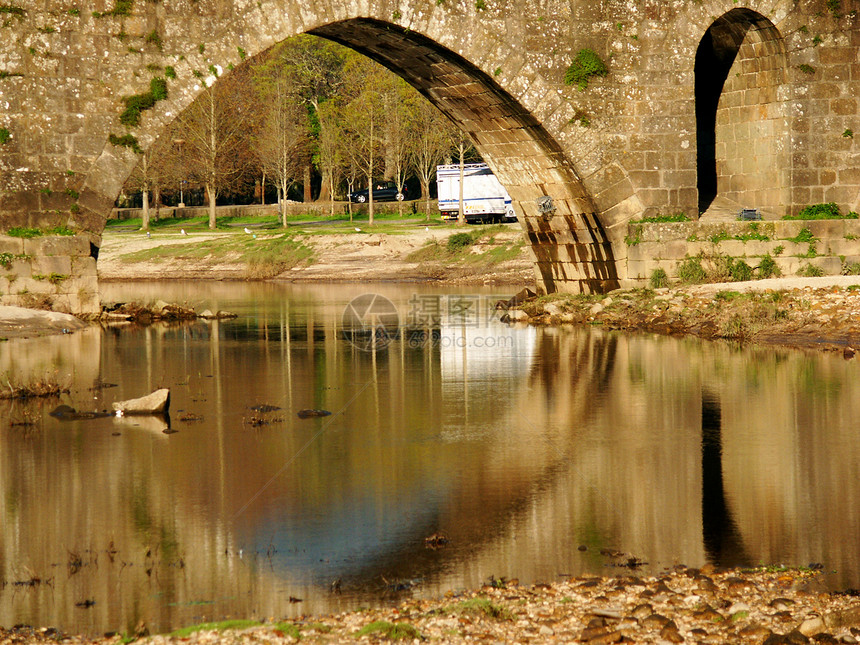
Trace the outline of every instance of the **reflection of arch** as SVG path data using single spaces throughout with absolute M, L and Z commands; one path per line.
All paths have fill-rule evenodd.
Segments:
M 734 9 L 713 22 L 699 43 L 695 64 L 695 86 L 698 154 L 697 163 L 700 212 L 706 210 L 717 196 L 724 197 L 744 206 L 777 210 L 789 203 L 789 168 L 788 131 L 783 92 L 785 81 L 786 57 L 782 36 L 770 20 L 749 9 Z

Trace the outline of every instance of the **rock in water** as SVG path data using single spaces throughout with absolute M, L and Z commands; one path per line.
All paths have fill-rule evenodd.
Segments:
M 124 401 L 114 402 L 112 407 L 116 411 L 125 414 L 167 414 L 169 409 L 170 396 L 170 392 L 168 388 L 162 388 L 144 397 Z
M 298 417 L 304 419 L 306 418 L 323 417 L 331 415 L 330 411 L 318 409 L 304 409 L 297 412 Z

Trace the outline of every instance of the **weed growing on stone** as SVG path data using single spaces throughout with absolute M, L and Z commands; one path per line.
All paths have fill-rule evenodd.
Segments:
M 823 270 L 819 267 L 811 264 L 807 264 L 802 267 L 797 271 L 797 275 L 801 277 L 819 277 L 824 275 Z
M 24 227 L 12 227 L 5 234 L 12 237 L 16 237 L 28 239 L 43 235 L 41 229 Z
M 758 224 L 753 223 L 748 226 L 748 231 L 734 236 L 734 238 L 745 243 L 749 241 L 769 241 L 770 238 L 759 230 Z
M 707 275 L 702 265 L 702 256 L 698 255 L 692 257 L 688 256 L 678 265 L 677 274 L 681 282 L 685 284 L 700 284 L 707 281 Z
M 804 227 L 798 233 L 794 238 L 788 238 L 788 241 L 796 243 L 811 243 L 819 241 L 814 237 L 809 229 Z
M 143 149 L 141 148 L 137 139 L 134 135 L 128 134 L 120 136 L 109 134 L 109 141 L 112 145 L 120 147 L 128 147 L 136 153 L 139 154 L 143 154 Z
M 579 50 L 571 64 L 566 71 L 564 77 L 565 84 L 570 85 L 576 84 L 580 91 L 584 91 L 587 87 L 590 80 L 595 77 L 603 77 L 608 75 L 609 71 L 607 67 L 600 58 L 597 53 L 588 48 Z
M 739 259 L 731 263 L 729 270 L 732 280 L 732 281 L 739 282 L 752 280 L 753 276 L 753 269 L 746 261 Z
M 661 266 L 652 271 L 649 281 L 649 283 L 652 289 L 664 288 L 669 286 L 670 282 L 667 273 Z
M 4 127 L 0 127 L 0 145 L 5 144 L 11 139 L 11 134 L 8 129 Z
M 806 64 L 800 64 L 798 67 L 799 70 L 805 74 L 812 75 L 815 73 L 815 69 L 813 66 Z
M 841 275 L 860 275 L 860 263 L 856 262 L 846 263 L 848 262 L 843 261 L 842 266 L 840 272 Z
M 665 215 L 659 215 L 641 218 L 641 219 L 632 221 L 631 223 L 663 223 L 686 222 L 690 221 L 689 216 L 682 212 Z
M 142 111 L 152 108 L 156 102 L 167 98 L 168 94 L 166 80 L 163 78 L 153 78 L 150 82 L 150 90 L 147 92 L 122 98 L 126 108 L 120 116 L 120 122 L 127 126 L 135 126 L 139 125 Z
M 26 14 L 26 10 L 18 6 L 14 5 L 0 5 L 0 14 L 7 14 L 16 16 L 22 18 Z
M 807 206 L 800 211 L 797 215 L 786 215 L 781 219 L 790 220 L 812 220 L 835 219 L 857 219 L 859 215 L 853 211 L 844 216 L 836 203 L 831 202 L 829 203 L 821 203 Z
M 761 260 L 757 269 L 759 278 L 764 279 L 781 276 L 781 270 L 772 257 L 767 253 Z
M 709 237 L 709 241 L 713 244 L 718 244 L 722 241 L 726 240 L 731 239 L 731 237 L 726 230 L 722 228 L 714 234 Z

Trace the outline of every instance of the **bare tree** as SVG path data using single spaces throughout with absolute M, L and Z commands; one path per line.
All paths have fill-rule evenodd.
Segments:
M 415 90 L 399 77 L 390 74 L 383 77 L 382 99 L 386 117 L 386 134 L 385 141 L 386 175 L 394 180 L 399 195 L 404 195 L 405 184 L 410 167 L 410 158 L 416 142 L 412 128 L 420 103 L 424 100 Z M 403 216 L 403 202 L 398 200 L 398 215 Z
M 221 192 L 236 188 L 244 180 L 248 165 L 246 139 L 247 88 L 239 75 L 231 79 L 231 75 L 217 82 L 217 69 L 213 69 L 213 74 L 203 81 L 206 86 L 202 94 L 177 119 L 175 132 L 183 135 L 185 142 L 185 151 L 189 169 L 205 189 L 209 206 L 209 228 L 213 230 L 216 226 L 216 199 Z
M 274 178 L 282 198 L 279 202 L 279 211 L 283 225 L 287 225 L 284 201 L 291 185 L 297 181 L 307 167 L 306 160 L 309 153 L 309 126 L 308 113 L 301 99 L 295 76 L 282 56 L 273 55 L 253 70 L 253 83 L 258 105 L 264 110 L 253 137 L 254 151 L 266 173 Z
M 363 168 L 368 188 L 368 200 L 369 226 L 374 224 L 374 207 L 373 190 L 374 176 L 380 169 L 383 158 L 381 151 L 382 140 L 381 127 L 384 122 L 384 111 L 382 102 L 383 76 L 386 70 L 366 57 L 354 54 L 347 61 L 345 69 L 348 80 L 348 100 L 344 106 L 342 114 L 345 130 L 352 139 L 352 144 L 348 149 L 350 156 L 355 164 Z
M 411 167 L 416 172 L 421 186 L 422 196 L 425 201 L 425 209 L 428 219 L 430 211 L 430 197 L 429 186 L 435 175 L 437 166 L 442 163 L 451 153 L 451 142 L 458 130 L 454 124 L 435 107 L 427 101 L 420 101 L 417 106 L 411 126 L 414 140 L 411 149 Z
M 124 186 L 130 191 L 140 191 L 142 199 L 142 230 L 149 230 L 151 218 L 150 199 L 151 194 L 156 208 L 156 219 L 160 203 L 161 193 L 172 176 L 174 160 L 171 154 L 171 146 L 169 133 L 159 139 L 143 153 L 138 164 Z

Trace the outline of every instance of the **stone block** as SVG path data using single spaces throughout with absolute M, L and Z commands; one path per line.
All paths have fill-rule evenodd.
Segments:
M 851 256 L 856 254 L 860 254 L 860 240 L 849 240 L 843 238 L 839 239 L 832 239 L 824 240 L 820 245 L 820 250 L 823 254 L 835 256 Z
M 32 275 L 41 275 L 45 276 L 58 275 L 70 276 L 72 273 L 72 268 L 71 257 L 67 256 L 36 256 L 31 259 Z
M 89 256 L 89 241 L 84 235 L 76 235 L 74 236 L 46 236 L 31 238 L 24 241 L 24 252 L 29 255 L 34 256 Z
M 809 229 L 813 236 L 822 240 L 836 238 L 842 238 L 844 235 L 844 220 L 807 220 L 803 222 L 803 227 Z
M 71 258 L 71 273 L 75 276 L 85 276 L 90 277 L 98 275 L 97 270 L 97 264 L 95 258 L 88 256 L 86 257 L 75 257 Z
M 24 241 L 22 238 L 18 238 L 0 235 L 0 254 L 7 253 L 13 255 L 21 255 L 24 251 Z

